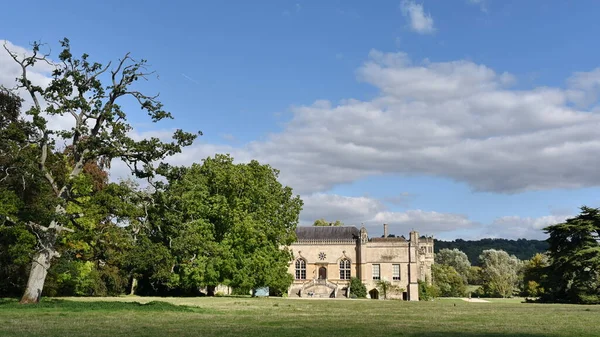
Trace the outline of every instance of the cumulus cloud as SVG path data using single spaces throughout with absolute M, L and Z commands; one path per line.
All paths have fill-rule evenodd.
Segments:
M 301 197 L 305 204 L 301 217 L 300 226 L 310 226 L 317 219 L 323 218 L 329 221 L 341 220 L 345 225 L 360 227 L 364 225 L 372 236 L 378 236 L 382 234 L 383 230 L 382 224 L 388 224 L 391 234 L 406 236 L 411 230 L 415 230 L 424 235 L 432 235 L 438 239 L 449 240 L 459 238 L 467 239 L 496 238 L 517 239 L 521 238 L 536 239 L 546 239 L 547 235 L 543 231 L 543 227 L 563 222 L 571 216 L 564 214 L 554 214 L 537 217 L 504 216 L 496 218 L 489 223 L 483 223 L 470 219 L 466 214 L 447 213 L 414 209 L 399 212 L 390 210 L 379 200 L 368 197 L 351 197 L 332 194 L 317 193 Z
M 368 197 L 352 197 L 329 194 L 317 193 L 312 195 L 303 196 L 304 209 L 301 215 L 301 225 L 311 225 L 316 219 L 323 218 L 329 221 L 339 220 L 346 224 L 359 227 L 363 225 L 377 234 L 381 231 L 381 225 L 385 223 L 390 224 L 390 230 L 397 235 L 405 235 L 414 228 L 424 234 L 435 234 L 472 228 L 478 225 L 475 221 L 470 221 L 466 215 L 421 210 L 417 209 L 400 212 L 389 211 L 381 201 Z
M 463 60 L 446 62 L 413 62 L 405 53 L 386 53 L 372 51 L 369 59 L 358 71 L 358 78 L 377 87 L 381 95 L 369 101 L 347 99 L 335 105 L 327 101 L 318 101 L 311 105 L 292 108 L 293 116 L 282 131 L 269 135 L 265 141 L 252 142 L 239 150 L 281 169 L 283 181 L 303 194 L 325 191 L 338 184 L 377 174 L 416 174 L 444 177 L 469 184 L 474 190 L 507 193 L 558 188 L 572 188 L 596 186 L 600 183 L 595 167 L 600 166 L 600 158 L 587 155 L 600 151 L 600 117 L 590 111 L 573 108 L 573 91 L 591 92 L 593 85 L 572 85 L 566 89 L 545 87 L 514 91 L 510 86 L 516 79 L 511 74 L 499 73 L 488 67 Z
M 567 215 L 547 215 L 535 218 L 515 216 L 505 216 L 494 220 L 486 229 L 483 233 L 484 237 L 507 238 L 516 239 L 520 238 L 537 239 L 545 239 L 548 237 L 543 230 L 544 227 L 564 222 L 566 219 L 572 217 Z
M 402 1 L 400 7 L 402 11 L 403 15 L 409 19 L 409 23 L 411 30 L 421 34 L 430 34 L 435 32 L 434 21 L 430 14 L 424 12 L 423 4 L 418 4 L 413 1 Z
M 348 225 L 352 225 L 359 226 L 361 223 L 368 222 L 379 212 L 385 209 L 384 205 L 377 200 L 366 197 L 350 197 L 331 194 L 317 193 L 312 195 L 302 196 L 304 205 L 301 217 L 301 225 L 311 225 L 316 219 L 324 218 L 329 221 L 334 221 L 339 220 Z
M 600 116 L 591 109 L 578 108 L 575 103 L 584 98 L 590 107 L 595 106 L 598 70 L 573 74 L 565 88 L 542 87 L 519 91 L 510 87 L 517 80 L 512 74 L 496 71 L 484 65 L 462 60 L 443 62 L 414 62 L 407 54 L 372 51 L 369 58 L 357 72 L 358 78 L 378 88 L 381 94 L 369 101 L 347 99 L 335 104 L 328 101 L 317 101 L 313 104 L 292 108 L 292 117 L 281 131 L 270 134 L 265 139 L 238 146 L 219 146 L 198 142 L 173 159 L 180 164 L 189 164 L 202 158 L 198 154 L 211 155 L 210 151 L 225 151 L 242 163 L 253 158 L 281 170 L 281 181 L 303 195 L 326 191 L 339 184 L 348 183 L 372 175 L 424 175 L 447 178 L 468 184 L 473 190 L 500 193 L 511 193 L 559 188 L 576 188 L 598 186 L 600 181 L 596 168 L 600 166 L 600 157 L 588 154 L 600 152 Z

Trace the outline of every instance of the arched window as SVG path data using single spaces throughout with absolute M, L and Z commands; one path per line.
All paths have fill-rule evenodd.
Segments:
M 301 280 L 307 279 L 306 278 L 306 261 L 303 259 L 297 259 L 295 263 L 295 275 L 296 279 Z
M 339 264 L 340 268 L 340 279 L 345 280 L 349 280 L 351 277 L 351 265 L 350 260 L 346 259 L 342 259 Z

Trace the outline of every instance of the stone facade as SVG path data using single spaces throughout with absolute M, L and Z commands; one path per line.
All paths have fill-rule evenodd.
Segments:
M 294 257 L 289 267 L 289 271 L 295 278 L 288 292 L 289 297 L 347 297 L 350 277 L 358 277 L 367 287 L 368 296 L 374 299 L 383 298 L 377 289 L 376 284 L 379 279 L 385 279 L 404 290 L 388 294 L 388 298 L 396 298 L 418 302 L 418 280 L 431 281 L 431 269 L 434 259 L 432 237 L 420 237 L 416 231 L 411 231 L 408 240 L 404 236 L 392 237 L 388 235 L 387 225 L 384 225 L 384 236 L 369 238 L 366 228 L 358 229 L 352 226 L 332 227 L 297 227 L 297 241 L 289 247 Z

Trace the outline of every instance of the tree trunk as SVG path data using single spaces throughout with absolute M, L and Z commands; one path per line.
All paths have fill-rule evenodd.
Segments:
M 138 282 L 137 278 L 133 277 L 130 290 L 130 294 L 128 295 L 135 295 L 135 291 L 137 288 Z
M 38 303 L 41 297 L 48 270 L 50 267 L 52 258 L 56 255 L 57 251 L 45 249 L 47 250 L 37 252 L 34 256 L 26 290 L 20 302 L 22 304 Z

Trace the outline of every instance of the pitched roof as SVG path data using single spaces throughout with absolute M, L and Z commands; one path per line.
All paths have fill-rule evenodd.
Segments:
M 309 240 L 313 241 L 324 240 L 355 240 L 359 238 L 360 231 L 356 227 L 352 226 L 299 226 L 296 230 L 297 237 L 298 241 L 305 241 Z

